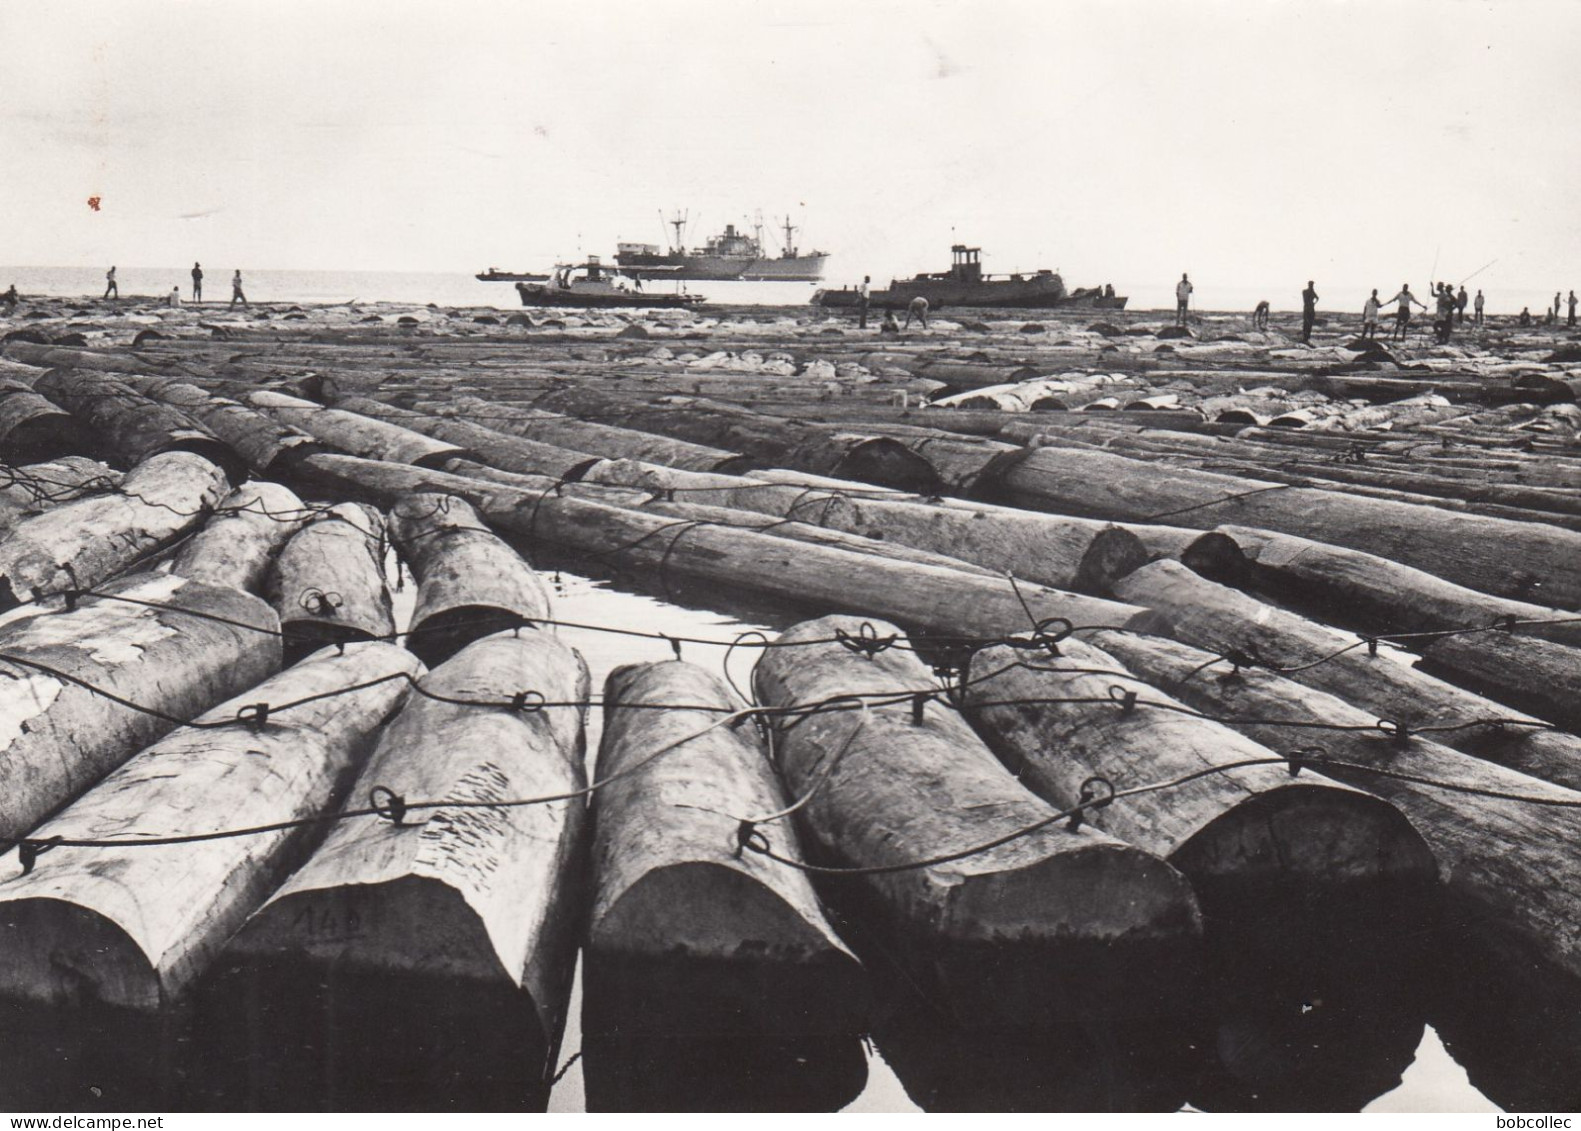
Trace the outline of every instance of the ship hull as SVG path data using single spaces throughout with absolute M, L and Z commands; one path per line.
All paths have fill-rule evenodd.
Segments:
M 821 279 L 828 256 L 820 254 L 789 257 L 760 257 L 660 254 L 626 254 L 617 256 L 617 262 L 622 272 L 628 274 L 650 272 L 655 276 L 667 279 L 730 281 L 786 281 L 815 282 Z
M 1015 282 L 968 285 L 956 283 L 929 283 L 925 285 L 909 282 L 893 285 L 890 289 L 870 292 L 870 309 L 904 310 L 918 294 L 927 298 L 931 311 L 952 307 L 987 308 L 1124 310 L 1128 296 L 1106 296 L 1092 292 L 1056 294 Z M 821 291 L 813 296 L 812 302 L 820 307 L 835 309 L 855 309 L 859 304 L 856 290 Z
M 625 293 L 621 294 L 581 293 L 519 284 L 517 288 L 523 307 L 588 308 L 655 308 L 668 309 L 697 307 L 706 300 L 698 295 Z

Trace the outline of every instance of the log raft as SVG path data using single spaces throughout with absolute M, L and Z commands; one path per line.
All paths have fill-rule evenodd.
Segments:
M 1195 960 L 1200 916 L 1184 877 L 1157 858 L 1092 829 L 1052 823 L 1038 831 L 950 862 L 840 880 L 852 912 L 875 922 L 959 1023 L 971 1026 L 1050 1023 L 1070 990 L 1069 981 L 1109 976 L 1158 1010 Z M 791 795 L 810 798 L 800 813 L 813 860 L 839 867 L 896 867 L 975 848 L 1052 818 L 1057 811 L 1016 782 L 955 712 L 931 697 L 916 704 L 905 694 L 934 687 L 926 668 L 911 654 L 892 648 L 865 657 L 835 641 L 837 632 L 860 636 L 860 621 L 826 616 L 784 632 L 755 668 L 759 698 L 775 709 L 806 708 L 838 696 L 905 697 L 900 704 L 784 716 L 777 725 L 776 746 Z M 1128 1013 L 1127 1003 L 1115 1002 L 1116 1014 Z M 897 631 L 879 624 L 880 636 Z
M 1279 755 L 1223 726 L 1177 710 L 1179 702 L 1132 676 L 1112 656 L 1081 640 L 1061 641 L 1059 654 L 1025 662 L 1025 653 L 1004 645 L 984 649 L 971 660 L 964 703 L 969 718 L 1021 780 L 1058 808 L 1076 805 L 1085 780 L 1100 775 L 1117 790 L 1214 771 L 1166 790 L 1123 797 L 1092 816 L 1108 832 L 1168 860 L 1192 881 L 1211 931 L 1214 922 L 1254 923 L 1259 933 L 1273 923 L 1302 935 L 1339 920 L 1351 931 L 1424 906 L 1437 877 L 1432 854 L 1400 812 L 1373 796 L 1311 774 L 1293 780 L 1283 765 L 1226 767 Z M 1123 706 L 1130 695 L 1141 705 Z
M 203 990 L 200 1016 L 211 1018 L 214 1039 L 230 1046 L 217 1056 L 233 1098 L 272 1110 L 434 1110 L 460 1104 L 476 1110 L 544 1110 L 565 1019 L 583 901 L 584 801 L 576 799 L 511 808 L 441 808 L 412 812 L 399 827 L 368 817 L 337 823 L 311 857 L 229 942 Z M 542 632 L 494 635 L 472 643 L 420 680 L 421 693 L 504 705 L 527 689 L 560 706 L 526 713 L 499 706 L 464 706 L 414 693 L 386 729 L 346 801 L 361 809 L 378 788 L 408 799 L 478 803 L 573 793 L 583 787 L 583 708 L 589 691 L 587 669 L 576 652 Z
M 391 540 L 419 583 L 406 645 L 431 667 L 440 664 L 472 642 L 499 630 L 548 620 L 552 611 L 548 588 L 519 554 L 490 530 L 464 499 L 436 493 L 409 495 L 392 508 L 389 526 Z

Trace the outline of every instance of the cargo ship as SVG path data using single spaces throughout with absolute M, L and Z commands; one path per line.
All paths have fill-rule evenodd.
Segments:
M 828 253 L 815 250 L 802 255 L 792 241 L 796 230 L 787 219 L 783 222 L 784 244 L 778 255 L 765 255 L 760 223 L 752 235 L 740 230 L 733 224 L 727 224 L 723 232 L 708 239 L 702 248 L 686 251 L 684 241 L 685 215 L 679 215 L 667 221 L 675 230 L 674 243 L 667 252 L 654 243 L 618 242 L 616 262 L 626 275 L 648 275 L 685 280 L 818 282 L 822 277 Z
M 982 273 L 980 248 L 952 245 L 952 264 L 949 272 L 920 274 L 906 280 L 893 280 L 887 289 L 870 291 L 870 306 L 879 309 L 904 309 L 917 296 L 926 298 L 932 310 L 947 307 L 991 307 L 1045 309 L 1056 308 L 1123 309 L 1128 297 L 1115 295 L 1112 285 L 1068 291 L 1059 273 L 1047 269 L 998 277 Z M 814 305 L 831 308 L 856 307 L 858 299 L 855 289 L 819 290 L 811 300 Z

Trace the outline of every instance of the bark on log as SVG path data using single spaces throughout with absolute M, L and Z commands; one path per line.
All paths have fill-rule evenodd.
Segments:
M 153 455 L 126 475 L 115 493 L 79 499 L 19 522 L 0 544 L 0 612 L 24 600 L 93 586 L 126 569 L 196 528 L 230 488 L 223 469 L 201 456 L 183 450 Z
M 328 508 L 303 526 L 279 551 L 268 574 L 267 595 L 280 617 L 288 664 L 326 644 L 391 638 L 394 632 L 392 599 L 384 576 L 385 517 L 376 509 L 350 502 Z
M 716 725 L 742 707 L 714 676 L 691 664 L 670 661 L 618 667 L 605 683 L 605 721 L 596 776 L 626 775 L 601 788 L 596 799 L 595 884 L 584 976 L 586 1013 L 615 1022 L 621 1034 L 666 1034 L 683 1042 L 694 1035 L 731 1033 L 743 1037 L 852 1034 L 866 1030 L 866 983 L 860 966 L 828 923 L 806 875 L 735 846 L 738 819 L 780 812 L 788 802 L 756 732 L 749 726 Z M 788 824 L 771 825 L 777 852 L 800 860 L 800 847 Z
M 194 580 L 259 593 L 273 557 L 307 519 L 311 513 L 291 489 L 274 482 L 252 480 L 237 488 L 222 500 L 217 511 L 195 535 L 181 546 L 172 559 L 171 572 Z
M 186 991 L 232 932 L 280 880 L 291 850 L 312 837 L 303 827 L 185 844 L 142 846 L 137 839 L 198 834 L 318 816 L 334 802 L 343 775 L 358 764 L 375 730 L 407 693 L 404 681 L 391 679 L 354 691 L 349 687 L 395 673 L 418 674 L 417 658 L 390 644 L 350 646 L 344 656 L 327 650 L 205 713 L 196 722 L 237 724 L 216 729 L 181 728 L 136 755 L 53 819 L 34 830 L 35 839 L 114 839 L 129 842 L 125 848 L 55 846 L 34 870 L 0 881 L 0 922 L 3 926 L 0 996 L 9 1000 L 127 1010 L 144 1016 L 170 1004 Z M 237 711 L 269 701 L 281 705 L 259 729 L 237 722 Z M 293 700 L 326 692 L 330 696 L 284 709 Z
M 1184 878 L 1155 857 L 1092 829 L 1054 825 L 955 862 L 850 879 L 852 902 L 865 901 L 961 1023 L 979 1027 L 1047 1020 L 1061 978 L 1081 979 L 1097 975 L 1100 953 L 1117 986 L 1133 975 L 1129 988 L 1167 994 L 1168 981 L 1154 982 L 1168 965 L 1177 981 L 1201 921 Z M 811 797 L 801 812 L 813 859 L 847 867 L 890 867 L 972 848 L 1050 818 L 1057 811 L 1028 792 L 992 756 L 955 711 L 930 698 L 915 715 L 912 703 L 787 716 L 776 727 L 781 770 L 793 797 Z M 774 708 L 809 707 L 838 696 L 890 697 L 935 686 L 916 657 L 891 649 L 866 658 L 831 640 L 837 631 L 856 634 L 862 626 L 851 618 L 825 617 L 789 629 L 758 664 L 753 681 L 762 700 Z
M 912 491 L 934 491 L 938 482 L 928 465 L 890 438 L 835 433 L 798 421 L 768 416 L 731 405 L 692 397 L 666 397 L 648 404 L 630 397 L 611 396 L 584 385 L 553 392 L 537 401 L 538 406 L 583 418 L 740 451 L 759 462 Z
M 298 454 L 323 449 L 324 445 L 308 432 L 281 422 L 249 406 L 228 398 L 212 395 L 198 386 L 173 378 L 132 377 L 126 383 L 151 398 L 179 409 L 205 425 L 243 459 L 253 472 L 264 475 Z
M 125 383 L 99 373 L 68 369 L 53 369 L 38 380 L 36 390 L 68 410 L 85 424 L 98 441 L 98 454 L 132 467 L 159 453 L 183 451 L 199 455 L 222 467 L 233 485 L 247 478 L 242 459 L 207 427 L 184 412 L 140 394 Z
M 728 585 L 802 603 L 894 619 L 945 638 L 994 636 L 1026 630 L 1032 620 L 1062 617 L 1077 625 L 1107 625 L 1168 634 L 1167 621 L 1139 608 L 1025 583 L 1019 585 L 945 569 L 892 561 L 838 549 L 670 519 L 572 497 L 515 490 L 443 473 L 330 455 L 314 455 L 303 460 L 299 470 L 320 488 L 342 490 L 389 506 L 414 489 L 440 491 L 466 498 L 491 525 L 579 552 L 598 563 L 642 571 L 648 582 L 663 586 L 671 576 Z
M 1108 454 L 1047 447 L 1029 451 L 1018 463 L 1003 466 L 1000 482 L 1007 501 L 1030 508 L 1125 521 L 1156 522 L 1167 518 L 1173 524 L 1205 529 L 1229 522 L 1308 537 L 1388 557 L 1474 589 L 1518 600 L 1541 599 L 1563 609 L 1581 608 L 1581 533 L 1540 525 L 1463 514 L 1450 521 L 1435 508 L 1177 468 L 1164 472 L 1149 463 Z
M 437 468 L 448 459 L 471 456 L 464 449 L 379 420 L 267 390 L 259 390 L 246 395 L 245 403 L 277 420 L 309 433 L 328 446 L 357 456 Z
M 1447 896 L 1480 919 L 1508 925 L 1547 960 L 1581 977 L 1581 886 L 1570 879 L 1569 854 L 1581 827 L 1576 811 L 1502 799 L 1489 793 L 1580 799 L 1579 795 L 1420 737 L 1401 744 L 1371 728 L 1373 715 L 1336 697 L 1263 670 L 1245 670 L 1232 675 L 1225 664 L 1201 670 L 1213 655 L 1176 642 L 1102 631 L 1090 640 L 1150 684 L 1173 688 L 1176 696 L 1198 711 L 1249 722 L 1232 722 L 1233 728 L 1285 756 L 1308 751 L 1336 761 L 1470 787 L 1473 791 L 1453 791 L 1379 774 L 1330 768 L 1323 772 L 1383 797 L 1404 813 L 1435 854 Z
M 582 911 L 585 805 L 581 798 L 509 808 L 440 808 L 412 813 L 400 828 L 366 817 L 336 824 L 312 856 L 228 943 L 202 998 L 214 1034 L 235 1051 L 220 1059 L 253 1064 L 249 1076 L 231 1085 L 265 1109 L 430 1110 L 460 1101 L 477 1110 L 544 1110 L 564 1023 Z M 580 704 L 528 713 L 443 702 L 415 692 L 383 733 L 345 802 L 348 808 L 363 808 L 380 786 L 408 799 L 480 803 L 572 793 L 583 788 L 583 714 L 589 689 L 587 669 L 577 653 L 543 633 L 479 639 L 422 679 L 420 690 L 453 699 L 501 702 L 530 687 L 551 703 Z
M 1418 666 L 1427 672 L 1575 732 L 1581 733 L 1581 649 L 1544 640 L 1519 637 L 1500 631 L 1487 631 L 1443 638 L 1428 645 Z
M 1581 647 L 1581 622 L 1555 608 L 1491 596 L 1379 556 L 1294 536 L 1243 526 L 1226 525 L 1217 529 L 1238 547 L 1243 564 L 1227 573 L 1201 559 L 1181 558 L 1195 571 L 1211 579 L 1264 594 L 1279 602 L 1357 629 L 1381 634 L 1433 632 L 1513 621 L 1511 632 Z
M 392 508 L 389 526 L 390 538 L 420 584 L 405 643 L 430 667 L 443 663 L 469 644 L 498 631 L 545 620 L 551 616 L 551 600 L 545 584 L 516 551 L 489 530 L 466 501 L 448 494 L 422 493 L 408 496 Z
M 0 376 L 0 450 L 7 462 L 24 463 L 50 460 L 63 456 L 88 453 L 93 450 L 93 438 L 74 416 L 34 390 L 32 386 L 12 378 Z
M 473 459 L 505 471 L 542 475 L 558 480 L 575 480 L 582 471 L 601 457 L 514 436 L 462 420 L 448 419 L 402 409 L 367 398 L 357 397 L 340 400 L 336 406 L 405 427 L 436 439 L 455 444 L 471 453 Z
M 144 746 L 170 731 L 174 720 L 187 719 L 267 678 L 281 666 L 277 616 L 257 597 L 183 578 L 143 573 L 101 587 L 106 596 L 81 599 L 74 610 L 43 606 L 0 623 L 0 627 L 0 764 L 4 764 L 5 788 L 0 790 L 0 838 L 18 838 Z
M 577 420 L 538 410 L 496 403 L 473 397 L 456 397 L 444 402 L 420 401 L 413 408 L 442 417 L 453 416 L 520 437 L 575 450 L 589 451 L 613 457 L 638 459 L 662 465 L 696 471 L 743 471 L 755 464 L 746 455 L 633 430 Z
M 1349 929 L 1381 924 L 1413 907 L 1410 926 L 1415 927 L 1437 876 L 1432 854 L 1400 812 L 1374 797 L 1313 775 L 1294 780 L 1282 765 L 1211 771 L 1240 761 L 1276 757 L 1272 751 L 1221 725 L 1175 711 L 1182 704 L 1132 676 L 1112 656 L 1082 641 L 1065 640 L 1059 654 L 1024 663 L 1025 653 L 1004 645 L 982 650 L 971 660 L 964 709 L 978 730 L 1021 780 L 1058 809 L 1079 805 L 1084 782 L 1096 774 L 1121 790 L 1210 771 L 1170 789 L 1121 798 L 1093 814 L 1092 821 L 1116 837 L 1166 859 L 1192 881 L 1211 933 L 1214 922 L 1256 925 L 1256 933 L 1293 932 L 1297 938 L 1342 919 Z M 1142 705 L 1126 708 L 1120 701 L 1134 693 Z
M 1558 784 L 1581 789 L 1581 737 L 1547 729 L 1539 721 L 1412 669 L 1389 654 L 1370 655 L 1358 640 L 1199 577 L 1177 562 L 1157 561 L 1117 583 L 1118 593 L 1170 616 L 1178 639 L 1220 655 L 1237 654 L 1375 713 L 1378 720 L 1416 732 L 1424 728 L 1455 727 L 1428 733 L 1444 744 Z

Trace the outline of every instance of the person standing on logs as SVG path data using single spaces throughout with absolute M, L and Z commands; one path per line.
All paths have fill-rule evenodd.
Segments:
M 1398 303 L 1396 315 L 1396 326 L 1391 337 L 1401 341 L 1405 340 L 1410 322 L 1411 314 L 1411 304 L 1420 305 L 1425 312 L 1426 306 L 1418 301 L 1410 290 L 1408 284 L 1403 284 L 1400 292 L 1388 301 L 1392 303 Z
M 13 283 L 3 295 L 0 295 L 0 303 L 4 303 L 8 310 L 13 310 L 18 303 L 20 297 L 14 283 Z
M 1552 306 L 1547 321 L 1550 325 L 1557 324 L 1559 318 L 1561 307 L 1561 292 L 1556 292 Z
M 1457 323 L 1463 324 L 1465 312 L 1468 300 L 1467 293 L 1462 283 L 1459 289 L 1456 299 L 1456 319 Z
M 191 271 L 192 289 L 192 302 L 201 304 L 202 298 L 202 286 L 203 274 L 200 263 L 195 262 Z
M 1578 300 L 1573 288 L 1569 293 L 1567 301 L 1568 305 L 1568 309 L 1567 326 L 1572 328 L 1576 326 L 1577 322 L 1577 310 Z
M 1183 327 L 1187 326 L 1187 317 L 1190 297 L 1194 290 L 1187 274 L 1183 272 L 1181 280 L 1176 286 L 1177 308 L 1177 325 Z
M 909 302 L 906 319 L 903 328 L 908 329 L 914 316 L 918 319 L 923 330 L 927 330 L 927 319 L 929 308 L 929 302 L 925 296 L 917 295 Z
M 866 329 L 867 320 L 870 298 L 870 276 L 865 276 L 858 289 L 859 328 Z
M 232 298 L 229 305 L 233 307 L 239 302 L 244 306 L 249 305 L 243 292 L 242 276 L 240 270 L 236 268 L 232 281 Z
M 112 294 L 118 299 L 119 295 L 116 277 L 116 267 L 112 266 L 108 271 L 106 275 L 107 284 L 103 298 L 108 299 Z
M 1310 345 L 1310 338 L 1315 319 L 1315 308 L 1319 297 L 1315 289 L 1314 281 L 1310 280 L 1302 294 L 1302 342 Z
M 1485 300 L 1482 291 L 1479 289 L 1475 297 L 1474 304 L 1474 323 L 1477 327 L 1481 327 L 1484 323 L 1484 310 Z
M 1365 339 L 1375 339 L 1379 323 L 1379 313 L 1381 305 L 1376 287 L 1364 304 L 1362 331 L 1361 336 Z
M 1255 330 L 1267 330 L 1270 307 L 1268 300 L 1260 300 L 1254 309 L 1252 317 L 1252 325 Z
M 1436 300 L 1436 313 L 1434 326 L 1436 339 L 1439 344 L 1448 344 L 1451 338 L 1454 324 L 1455 304 L 1455 297 L 1449 283 L 1439 283 L 1435 296 Z

